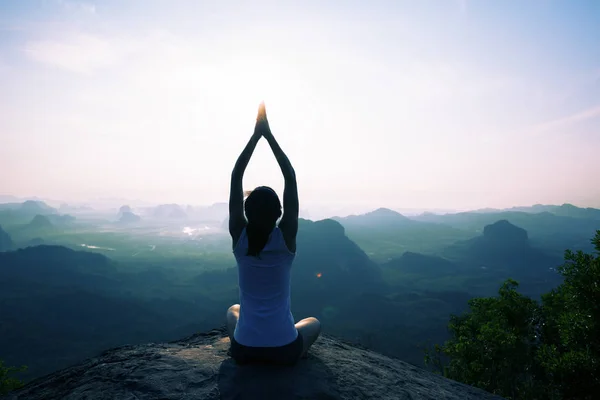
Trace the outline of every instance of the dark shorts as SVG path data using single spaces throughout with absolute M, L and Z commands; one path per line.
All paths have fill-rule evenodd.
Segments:
M 240 344 L 233 337 L 231 340 L 230 355 L 238 364 L 261 363 L 283 365 L 294 365 L 300 358 L 303 351 L 303 339 L 301 333 L 298 331 L 298 337 L 292 342 L 286 345 L 277 347 L 251 347 Z

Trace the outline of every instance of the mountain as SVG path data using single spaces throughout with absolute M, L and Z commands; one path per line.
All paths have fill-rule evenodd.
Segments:
M 582 208 L 569 204 L 564 204 L 560 206 L 553 206 L 555 207 L 548 211 L 559 216 L 571 217 L 576 218 L 589 219 L 600 220 L 600 209 L 590 208 Z
M 101 254 L 82 251 L 77 251 L 61 246 L 39 245 L 0 254 L 0 278 L 5 282 L 27 282 L 32 285 L 37 284 L 47 287 L 75 287 L 99 290 L 103 288 L 114 289 L 120 284 L 113 276 L 117 273 L 114 262 Z
M 600 220 L 558 215 L 545 211 L 538 213 L 532 213 L 520 211 L 504 211 L 487 213 L 465 212 L 461 213 L 440 215 L 433 214 L 421 215 L 414 219 L 418 221 L 444 224 L 457 229 L 474 233 L 481 233 L 484 226 L 501 220 L 505 220 L 526 230 L 531 240 L 541 247 L 548 251 L 552 251 L 556 255 L 562 256 L 565 249 L 580 249 L 586 251 L 593 251 L 590 239 L 600 227 Z M 569 210 L 568 206 L 562 210 Z
M 458 240 L 466 239 L 471 237 L 471 233 L 444 224 L 425 222 L 410 219 L 392 210 L 381 208 L 362 215 L 354 215 L 342 218 L 333 218 L 343 225 L 347 232 L 349 237 L 365 250 L 370 257 L 379 262 L 385 262 L 401 255 L 406 251 L 422 253 L 435 253 Z
M 176 204 L 164 204 L 156 206 L 152 211 L 151 215 L 156 218 L 163 219 L 170 219 L 179 220 L 186 219 L 188 216 L 184 209 L 180 205 Z
M 46 216 L 56 214 L 56 209 L 52 208 L 42 201 L 33 200 L 29 200 L 22 203 L 12 203 L 0 204 L 0 222 L 3 226 L 12 228 L 17 225 L 24 225 L 37 215 Z
M 501 220 L 484 227 L 483 236 L 478 240 L 483 244 L 490 248 L 490 250 L 511 251 L 529 248 L 529 238 L 526 230 L 516 226 L 505 220 Z
M 21 204 L 20 210 L 26 212 L 33 214 L 38 214 L 42 215 L 53 214 L 58 211 L 54 208 L 49 206 L 42 201 L 28 200 Z
M 121 213 L 119 218 L 119 222 L 122 223 L 126 224 L 139 222 L 141 219 L 141 217 L 137 215 L 132 212 L 126 212 L 128 211 Z
M 311 221 L 300 219 L 297 241 L 297 255 L 292 268 L 292 294 L 295 316 L 321 316 L 324 307 L 344 303 L 348 298 L 363 292 L 378 290 L 381 280 L 381 270 L 360 247 L 345 235 L 344 227 L 334 220 Z M 225 270 L 208 271 L 197 276 L 193 284 L 200 290 L 214 292 L 223 301 L 223 305 L 238 301 L 237 274 L 236 267 Z
M 229 340 L 224 327 L 169 343 L 127 346 L 106 351 L 82 363 L 34 381 L 7 396 L 7 400 L 46 400 L 71 398 L 102 399 L 159 399 L 163 400 L 189 398 L 200 400 L 209 399 L 258 399 L 265 400 L 320 399 L 339 399 L 350 400 L 368 398 L 378 399 L 451 400 L 489 400 L 501 398 L 476 388 L 447 379 L 396 359 L 392 359 L 329 336 L 322 335 L 310 350 L 308 358 L 300 360 L 295 367 L 276 367 L 264 365 L 239 366 L 228 356 Z
M 331 218 L 341 223 L 341 224 L 347 228 L 364 227 L 387 227 L 391 226 L 395 227 L 401 224 L 410 224 L 415 222 L 395 211 L 385 208 L 380 208 L 373 211 L 359 215 L 353 215 L 345 217 L 335 217 Z
M 200 306 L 174 299 L 155 298 L 146 300 L 131 295 L 131 291 L 145 283 L 149 278 L 143 274 L 119 273 L 117 264 L 100 254 L 73 250 L 59 246 L 36 246 L 14 251 L 0 253 L 0 345 L 3 360 L 12 365 L 28 364 L 27 378 L 36 377 L 73 364 L 106 348 L 131 343 L 170 340 L 199 327 L 197 318 L 213 306 L 205 300 Z M 162 278 L 159 284 L 164 286 L 169 280 Z
M 518 258 L 525 254 L 527 254 L 533 250 L 530 245 L 527 231 L 510 223 L 506 220 L 501 220 L 485 226 L 482 234 L 471 239 L 464 241 L 458 242 L 447 249 L 446 254 L 456 251 L 452 259 L 460 259 L 463 263 L 467 260 L 483 259 L 488 260 L 494 263 L 501 263 L 508 259 Z
M 117 218 L 121 218 L 119 217 L 124 213 L 133 213 L 133 211 L 129 205 L 124 205 L 120 207 L 117 216 Z
M 37 200 L 27 200 L 21 203 L 16 202 L 12 203 L 4 203 L 0 204 L 0 210 L 17 210 L 25 213 L 32 214 L 43 214 L 41 215 L 51 214 L 56 212 L 56 210 L 45 203 L 45 202 Z
M 119 222 L 119 223 L 123 224 L 136 223 L 140 221 L 141 217 L 135 214 L 129 205 L 125 205 L 121 206 L 117 214 L 117 218 Z
M 482 282 L 487 281 L 495 286 L 507 278 L 512 278 L 523 283 L 520 288 L 523 292 L 533 296 L 546 292 L 561 282 L 561 277 L 555 270 L 563 261 L 562 257 L 547 253 L 531 244 L 526 230 L 511 223 L 506 220 L 501 220 L 485 226 L 481 235 L 466 241 L 459 242 L 445 249 L 443 253 L 446 258 L 466 268 L 466 272 L 472 281 L 478 279 Z
M 39 214 L 34 217 L 28 225 L 28 228 L 37 229 L 43 229 L 52 228 L 53 226 L 52 222 L 50 221 L 49 217 L 43 215 L 39 215 Z
M 330 219 L 318 221 L 300 220 L 297 242 L 297 257 L 294 264 L 300 266 L 293 271 L 295 282 L 307 282 L 310 286 L 306 290 L 313 288 L 317 283 L 322 286 L 331 286 L 328 291 L 338 291 L 337 287 L 348 289 L 359 286 L 364 287 L 370 283 L 378 281 L 380 277 L 380 269 L 356 243 L 346 236 L 344 227 L 338 222 Z
M 11 237 L 10 236 L 7 232 L 3 230 L 1 226 L 0 227 L 0 252 L 11 250 L 13 248 L 14 244 Z
M 474 213 L 489 213 L 512 212 L 540 213 L 543 212 L 550 212 L 558 206 L 552 205 L 536 204 L 532 206 L 518 206 L 507 208 L 502 209 L 496 208 L 485 208 L 473 210 L 467 212 Z
M 491 208 L 481 209 L 470 211 L 473 213 L 490 213 L 511 212 L 542 213 L 547 212 L 559 216 L 588 219 L 593 219 L 600 220 L 600 209 L 590 208 L 581 208 L 568 203 L 560 205 L 552 205 L 536 204 L 532 206 L 519 206 L 503 209 L 497 209 Z
M 75 222 L 76 218 L 70 215 L 66 214 L 61 215 L 57 214 L 52 214 L 46 216 L 51 223 L 51 224 L 56 225 L 67 225 L 72 223 Z
M 560 205 L 548 205 L 536 204 L 532 206 L 518 207 L 514 207 L 503 210 L 495 210 L 496 212 L 501 211 L 518 211 L 530 213 L 537 213 L 548 212 L 555 215 L 560 216 L 578 218 L 600 220 L 600 209 L 592 208 L 586 208 L 578 207 L 568 203 Z

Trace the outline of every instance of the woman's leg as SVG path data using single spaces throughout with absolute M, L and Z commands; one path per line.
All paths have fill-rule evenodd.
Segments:
M 295 324 L 296 327 L 302 336 L 303 340 L 303 357 L 306 356 L 311 345 L 316 341 L 319 336 L 321 329 L 321 325 L 319 320 L 313 317 L 309 317 L 302 320 Z
M 228 309 L 227 314 L 227 326 L 228 334 L 231 341 L 234 337 L 234 333 L 239 317 L 240 304 L 234 304 Z

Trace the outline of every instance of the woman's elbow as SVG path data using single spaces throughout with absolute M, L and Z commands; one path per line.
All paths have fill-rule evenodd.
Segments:
M 291 181 L 296 182 L 296 176 L 295 172 L 293 168 L 290 168 L 290 169 L 286 175 L 285 179 Z

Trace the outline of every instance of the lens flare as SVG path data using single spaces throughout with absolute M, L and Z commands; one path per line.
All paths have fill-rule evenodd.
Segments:
M 317 278 L 321 278 L 322 274 L 321 272 L 317 273 L 316 276 Z

